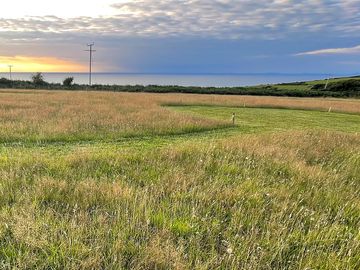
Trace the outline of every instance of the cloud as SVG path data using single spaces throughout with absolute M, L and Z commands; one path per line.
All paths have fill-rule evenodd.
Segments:
M 240 0 L 236 1 L 228 0 L 133 0 L 135 1 L 120 2 L 112 5 L 115 15 L 110 16 L 63 18 L 54 16 L 17 18 L 18 19 L 0 19 L 0 31 L 7 32 L 16 32 L 20 34 L 25 32 L 60 33 L 66 34 L 70 33 L 89 34 L 95 33 L 101 35 L 118 36 L 191 36 L 236 39 L 247 39 L 251 38 L 264 39 L 280 38 L 293 33 L 309 33 L 325 31 L 336 33 L 342 35 L 359 35 L 360 25 L 360 7 L 357 0 L 263 0 Z
M 88 54 L 84 51 L 86 43 L 94 41 L 96 45 L 95 68 L 99 71 L 157 72 L 269 72 L 317 72 L 325 68 L 343 70 L 339 65 L 329 65 L 329 57 L 319 59 L 315 64 L 311 57 L 293 57 L 295 52 L 305 52 L 300 54 L 306 55 L 312 49 L 331 47 L 344 49 L 345 44 L 360 44 L 360 0 L 198 0 L 110 0 L 117 3 L 111 5 L 111 12 L 105 14 L 100 8 L 97 16 L 79 16 L 83 14 L 94 14 L 82 12 L 76 17 L 64 15 L 60 12 L 46 16 L 33 16 L 39 13 L 34 13 L 27 17 L 7 17 L 7 11 L 3 10 L 4 17 L 0 15 L 0 55 L 14 56 L 19 55 L 30 57 L 50 56 L 78 63 L 83 66 L 87 66 Z M 346 60 L 344 55 L 338 52 L 337 61 Z M 1 58 L 4 64 L 9 61 Z M 98 4 L 101 0 L 94 0 Z
M 305 52 L 300 53 L 296 54 L 296 56 L 313 55 L 321 55 L 340 54 L 355 54 L 360 53 L 360 45 L 358 45 L 358 46 L 342 48 L 333 48 L 316 50 Z

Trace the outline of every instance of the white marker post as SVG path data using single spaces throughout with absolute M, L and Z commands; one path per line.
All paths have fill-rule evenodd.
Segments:
M 236 116 L 234 112 L 232 115 L 232 124 L 235 125 L 235 120 Z

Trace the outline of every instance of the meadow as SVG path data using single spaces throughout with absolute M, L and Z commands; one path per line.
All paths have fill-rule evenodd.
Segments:
M 360 99 L 303 98 L 133 93 L 48 91 L 12 90 L 0 91 L 0 269 L 360 269 Z M 235 126 L 231 121 L 232 112 L 236 114 Z

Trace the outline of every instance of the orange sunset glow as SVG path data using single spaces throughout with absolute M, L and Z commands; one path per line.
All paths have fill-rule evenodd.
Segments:
M 87 66 L 77 63 L 73 61 L 65 60 L 53 57 L 39 57 L 17 56 L 12 57 L 4 56 L 0 56 L 0 69 L 6 69 L 10 64 L 14 66 L 14 71 L 19 72 L 82 72 L 87 70 Z

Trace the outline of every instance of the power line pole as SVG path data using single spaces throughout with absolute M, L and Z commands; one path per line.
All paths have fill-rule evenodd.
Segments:
M 8 65 L 9 69 L 9 75 L 11 81 L 12 79 L 12 69 L 13 65 Z
M 87 44 L 87 45 L 89 48 L 90 49 L 85 51 L 89 51 L 89 84 L 91 87 L 92 83 L 92 56 L 93 52 L 97 51 L 95 50 L 93 50 L 94 42 L 90 44 Z

